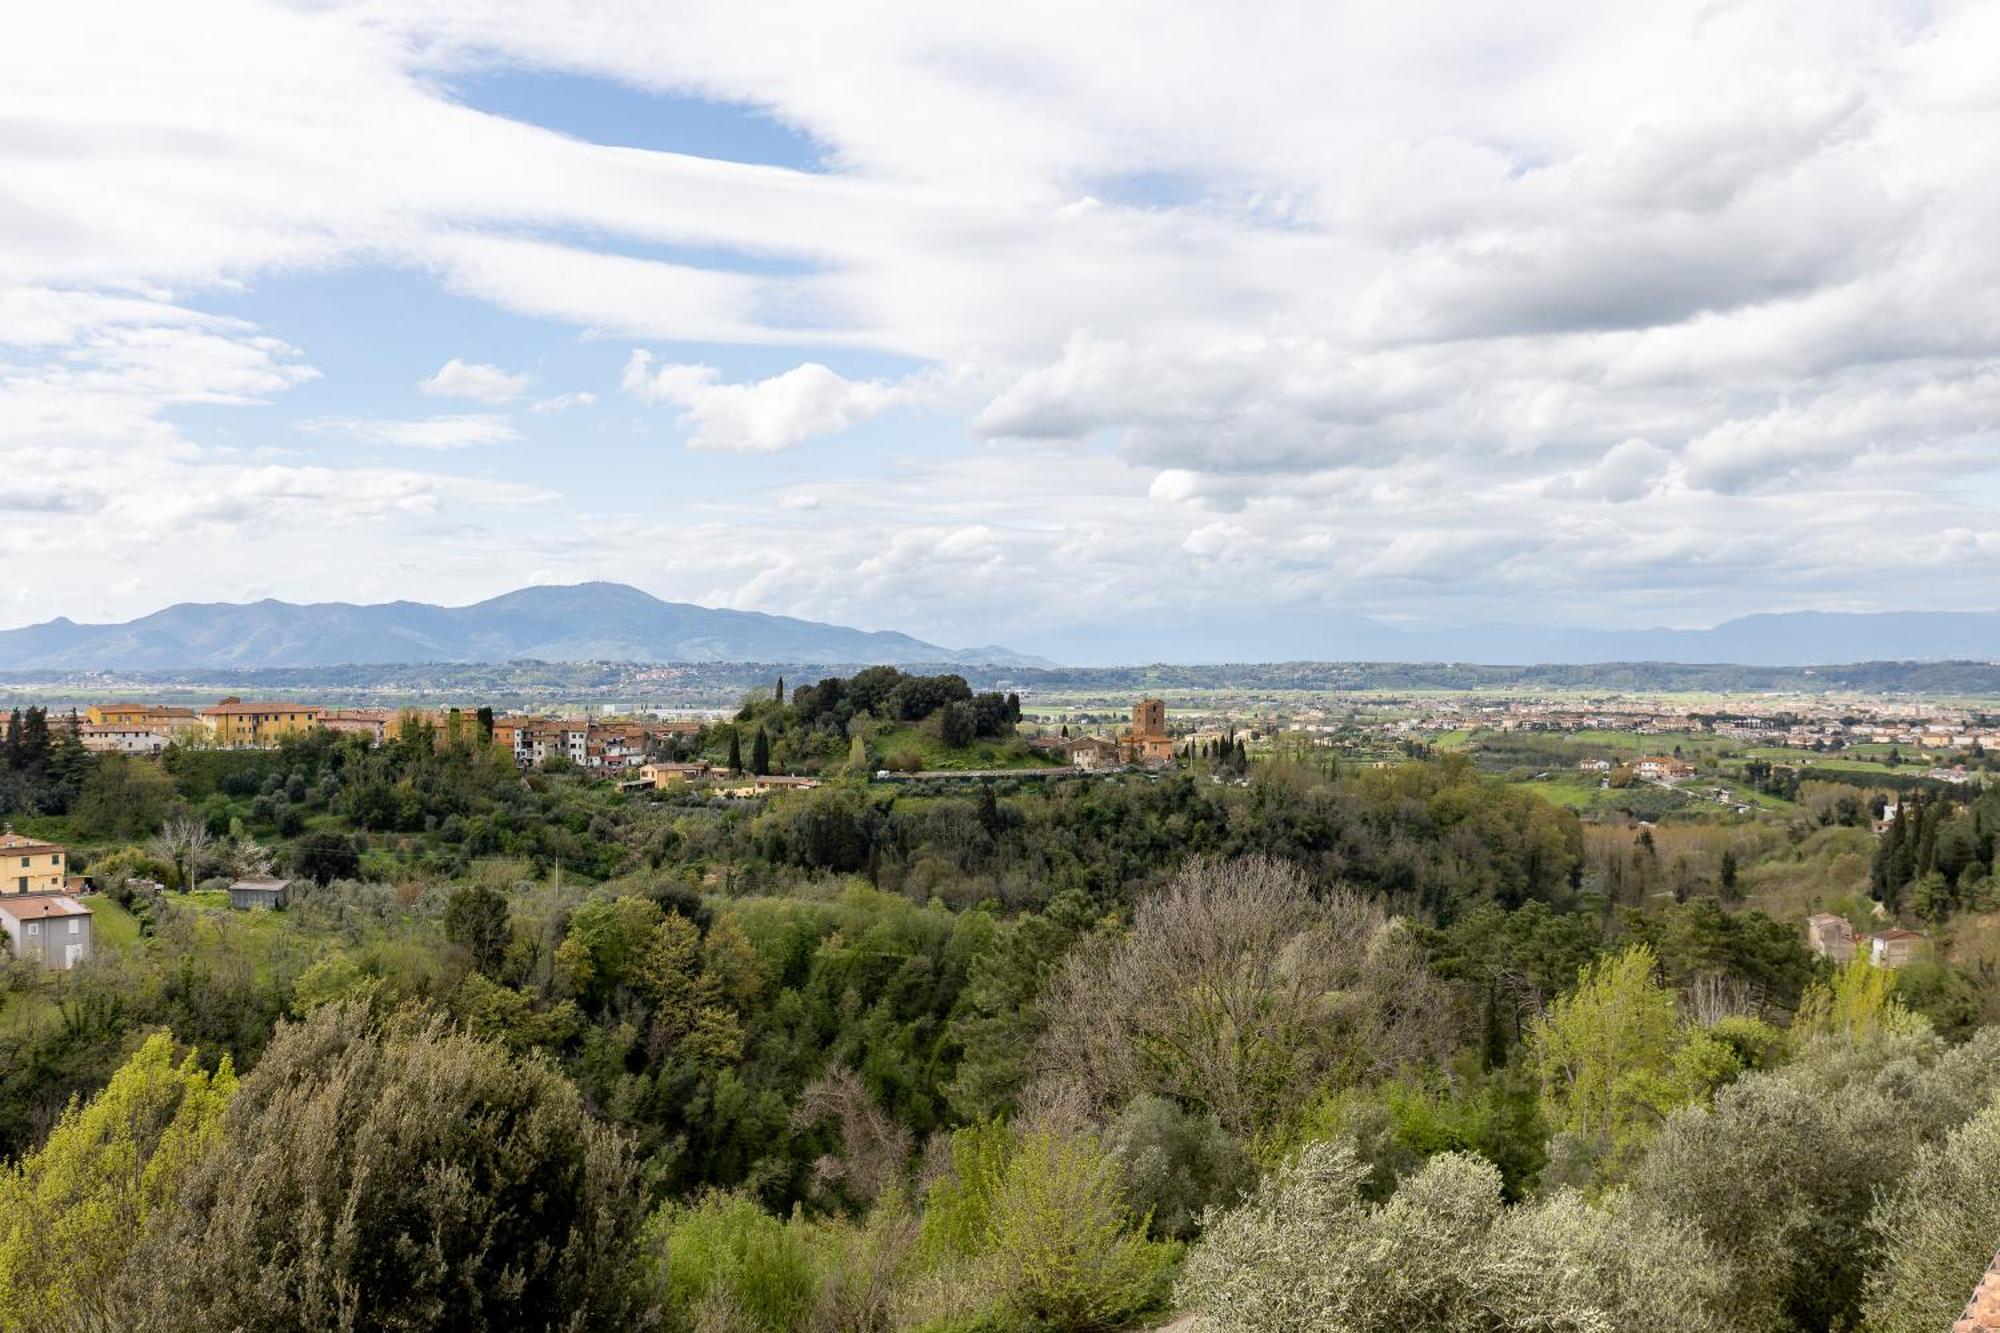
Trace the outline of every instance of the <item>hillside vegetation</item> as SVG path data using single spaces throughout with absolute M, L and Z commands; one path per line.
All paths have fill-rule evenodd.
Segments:
M 622 789 L 565 767 L 523 773 L 489 745 L 411 725 L 379 749 L 319 732 L 265 752 L 171 748 L 160 762 L 84 755 L 56 728 L 0 761 L 0 806 L 19 829 L 64 840 L 97 882 L 98 956 L 66 976 L 8 967 L 0 984 L 0 1329 L 1108 1330 L 1191 1314 L 1225 1330 L 1918 1330 L 1948 1323 L 2000 1236 L 2000 1004 L 1990 967 L 1953 962 L 1987 946 L 1995 812 L 1986 799 L 1916 802 L 1902 834 L 1881 840 L 1838 803 L 1771 820 L 1653 827 L 1589 821 L 1455 755 L 1337 774 L 1263 762 L 1242 786 L 1184 772 L 944 788 L 871 782 L 883 737 L 1006 754 L 1018 702 L 892 671 L 760 695 L 694 749 L 748 748 L 827 781 L 753 801 Z M 1865 921 L 1873 903 L 1938 932 L 1941 961 L 1893 973 L 1815 960 L 1791 911 L 1820 882 Z M 287 911 L 232 913 L 221 884 L 266 869 L 297 879 Z

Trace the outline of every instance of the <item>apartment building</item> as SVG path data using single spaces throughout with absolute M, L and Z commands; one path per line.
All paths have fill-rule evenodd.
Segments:
M 201 719 L 214 743 L 223 749 L 270 748 L 287 736 L 302 734 L 321 724 L 326 710 L 316 706 L 284 702 L 245 702 L 233 696 L 201 712 Z

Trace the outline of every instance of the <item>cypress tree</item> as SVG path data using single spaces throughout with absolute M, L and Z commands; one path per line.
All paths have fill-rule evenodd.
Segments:
M 781 676 L 777 678 L 774 694 L 774 701 L 781 706 L 785 703 L 786 693 L 784 678 Z
M 764 728 L 759 728 L 754 739 L 751 764 L 753 773 L 763 775 L 769 773 L 770 761 L 770 749 L 768 737 Z
M 729 768 L 733 774 L 741 774 L 743 766 L 740 735 L 733 727 L 730 733 L 727 762 Z
M 46 709 L 42 707 L 29 707 L 22 720 L 22 736 L 18 767 L 33 773 L 41 773 L 46 770 L 51 752 L 51 742 Z

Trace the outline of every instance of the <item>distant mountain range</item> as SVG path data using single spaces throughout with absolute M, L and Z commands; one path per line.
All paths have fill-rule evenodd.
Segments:
M 1754 614 L 1704 629 L 1641 629 L 1563 628 L 1494 622 L 1439 630 L 1409 630 L 1359 616 L 1335 613 L 1275 612 L 1246 609 L 1205 614 L 1198 625 L 1140 618 L 1051 629 L 1035 646 L 1070 665 L 1110 666 L 1152 662 L 1193 664 L 1305 662 L 1454 663 L 1525 666 L 1624 663 L 1723 664 L 1778 667 L 1881 661 L 2000 661 L 2000 611 Z
M 1762 666 L 1786 666 L 1892 660 L 1931 661 L 2000 660 L 2000 612 L 1769 613 L 1746 616 L 1706 629 L 1656 629 L 1634 630 L 1556 629 L 1500 624 L 1418 633 L 1397 633 L 1368 660 L 1438 660 L 1514 664 L 1568 664 L 1622 662 L 1715 663 Z
M 488 663 L 530 659 L 560 661 L 836 663 L 1046 665 L 1054 663 L 994 646 L 952 650 L 896 632 L 872 632 L 780 616 L 667 602 L 624 584 L 602 583 L 526 588 L 462 608 L 403 601 L 372 605 L 329 603 L 299 605 L 269 599 L 249 604 L 183 603 L 123 624 L 78 624 L 65 618 L 0 633 L 0 670 L 118 670 L 306 667 L 377 663 Z
M 668 602 L 623 584 L 601 583 L 526 588 L 462 608 L 403 601 L 376 605 L 325 603 L 180 604 L 124 624 L 82 625 L 64 618 L 0 633 L 0 671 L 50 671 L 308 668 L 360 664 L 622 661 L 631 662 L 1054 666 L 1052 661 L 992 645 L 953 650 L 896 632 L 868 631 L 786 617 Z M 1777 667 L 1880 661 L 2000 661 L 2000 612 L 1777 613 L 1753 615 L 1697 630 L 1554 628 L 1499 623 L 1429 631 L 1405 630 L 1353 615 L 1263 615 L 1249 609 L 1206 619 L 1199 633 L 1161 621 L 1086 624 L 1048 634 L 1055 652 L 1070 663 L 1370 662 L 1494 664 L 1709 663 Z

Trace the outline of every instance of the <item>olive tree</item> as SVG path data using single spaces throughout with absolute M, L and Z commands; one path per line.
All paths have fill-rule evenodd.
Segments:
M 359 1005 L 328 1004 L 303 1022 L 282 1026 L 255 1070 L 243 1079 L 214 1149 L 186 1175 L 174 1214 L 141 1241 L 113 1295 L 114 1326 L 140 1333 L 156 1330 L 555 1330 L 623 1329 L 637 1322 L 633 1240 L 644 1214 L 632 1161 L 619 1136 L 589 1116 L 573 1086 L 553 1067 L 427 1020 L 378 1027 Z

